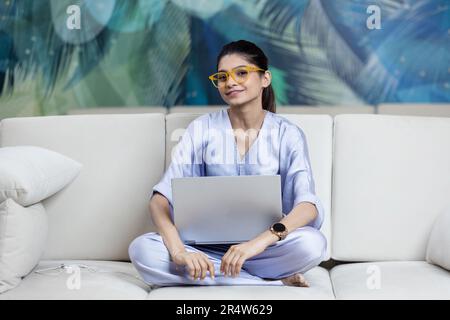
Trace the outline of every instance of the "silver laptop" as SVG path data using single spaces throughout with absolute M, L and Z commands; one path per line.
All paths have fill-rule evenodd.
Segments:
M 212 176 L 177 178 L 172 179 L 172 188 L 174 221 L 182 240 L 187 244 L 230 244 L 244 242 L 250 240 L 266 230 L 274 223 L 279 221 L 283 217 L 281 199 L 281 184 L 279 175 L 252 175 L 248 176 Z

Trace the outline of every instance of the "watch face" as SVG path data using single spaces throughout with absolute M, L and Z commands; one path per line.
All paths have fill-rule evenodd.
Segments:
M 284 229 L 286 229 L 284 225 L 280 223 L 275 223 L 273 226 L 274 231 L 278 232 L 282 232 L 286 230 Z

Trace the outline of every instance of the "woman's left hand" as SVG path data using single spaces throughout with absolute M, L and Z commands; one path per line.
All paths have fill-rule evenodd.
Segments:
M 260 241 L 255 240 L 251 240 L 237 245 L 232 245 L 222 258 L 222 260 L 220 268 L 220 272 L 226 276 L 228 275 L 234 277 L 239 276 L 240 271 L 243 265 L 246 260 L 263 252 L 267 247 Z

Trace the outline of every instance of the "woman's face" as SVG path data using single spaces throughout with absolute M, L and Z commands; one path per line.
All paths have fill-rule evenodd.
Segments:
M 218 87 L 220 95 L 228 105 L 243 105 L 262 97 L 262 90 L 270 85 L 271 77 L 270 71 L 266 71 L 263 76 L 260 72 L 249 72 L 246 82 L 240 83 L 236 82 L 231 76 L 228 76 L 228 80 Z M 241 56 L 237 54 L 230 54 L 222 57 L 218 66 L 218 71 L 227 71 L 229 72 L 233 69 L 240 66 L 249 66 L 258 67 L 255 65 L 250 63 Z

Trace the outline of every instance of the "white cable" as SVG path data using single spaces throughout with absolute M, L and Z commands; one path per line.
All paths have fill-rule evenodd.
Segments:
M 132 275 L 125 272 L 118 271 L 114 271 L 102 269 L 84 264 L 76 263 L 75 263 L 68 265 L 64 264 L 66 263 L 61 263 L 60 265 L 52 267 L 35 270 L 34 273 L 35 273 L 48 276 L 57 276 L 63 271 L 61 270 L 66 270 L 71 268 L 75 266 L 81 269 L 86 269 L 91 272 L 94 273 L 110 273 L 121 274 L 132 277 L 139 280 L 147 285 L 139 276 Z M 60 271 L 57 274 L 53 274 L 45 273 L 47 271 L 53 271 L 51 270 L 56 270 Z

